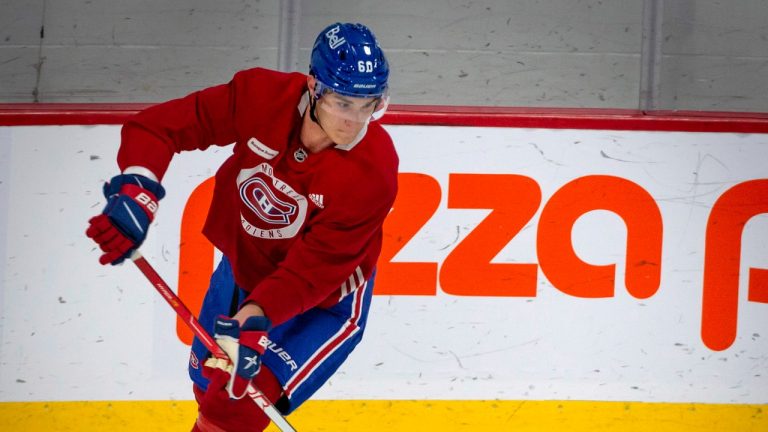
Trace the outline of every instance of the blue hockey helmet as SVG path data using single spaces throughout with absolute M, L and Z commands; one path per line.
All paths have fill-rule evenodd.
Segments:
M 324 90 L 329 89 L 334 92 L 351 97 L 376 97 L 387 98 L 389 67 L 384 54 L 371 30 L 362 24 L 342 23 L 335 23 L 324 29 L 316 39 L 311 53 L 310 72 L 320 83 L 320 88 L 316 90 L 316 97 L 322 96 Z

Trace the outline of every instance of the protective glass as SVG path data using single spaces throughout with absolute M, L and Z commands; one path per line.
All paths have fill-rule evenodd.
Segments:
M 362 123 L 372 120 L 377 120 L 381 118 L 386 110 L 389 102 L 389 96 L 386 92 L 384 95 L 367 97 L 349 96 L 334 92 L 334 91 L 318 82 L 316 90 L 318 95 L 322 95 L 317 101 L 317 107 L 327 113 L 335 117 L 350 121 Z

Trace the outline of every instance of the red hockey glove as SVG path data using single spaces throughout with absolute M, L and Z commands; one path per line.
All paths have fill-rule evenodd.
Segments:
M 140 175 L 130 174 L 122 174 L 112 178 L 109 182 L 104 185 L 103 192 L 107 203 L 101 214 L 90 219 L 86 235 L 94 240 L 104 252 L 98 261 L 102 264 L 118 264 L 128 257 L 132 251 L 139 247 L 146 237 L 149 226 L 153 219 L 158 207 L 158 201 L 164 197 L 166 191 L 160 184 Z

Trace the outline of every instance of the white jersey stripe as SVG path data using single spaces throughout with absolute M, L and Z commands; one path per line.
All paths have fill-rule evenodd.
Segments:
M 347 285 L 347 283 L 346 281 L 341 285 L 340 290 L 341 292 L 340 299 L 343 299 L 350 291 Z
M 365 281 L 361 267 L 357 266 L 354 271 L 349 277 L 340 287 L 340 292 L 339 301 L 345 297 L 359 288 Z

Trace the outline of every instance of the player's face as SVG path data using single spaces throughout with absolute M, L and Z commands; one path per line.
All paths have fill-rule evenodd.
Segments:
M 380 98 L 368 98 L 350 97 L 331 92 L 320 97 L 317 103 L 317 114 L 324 130 L 334 143 L 343 145 L 352 142 L 371 118 Z

